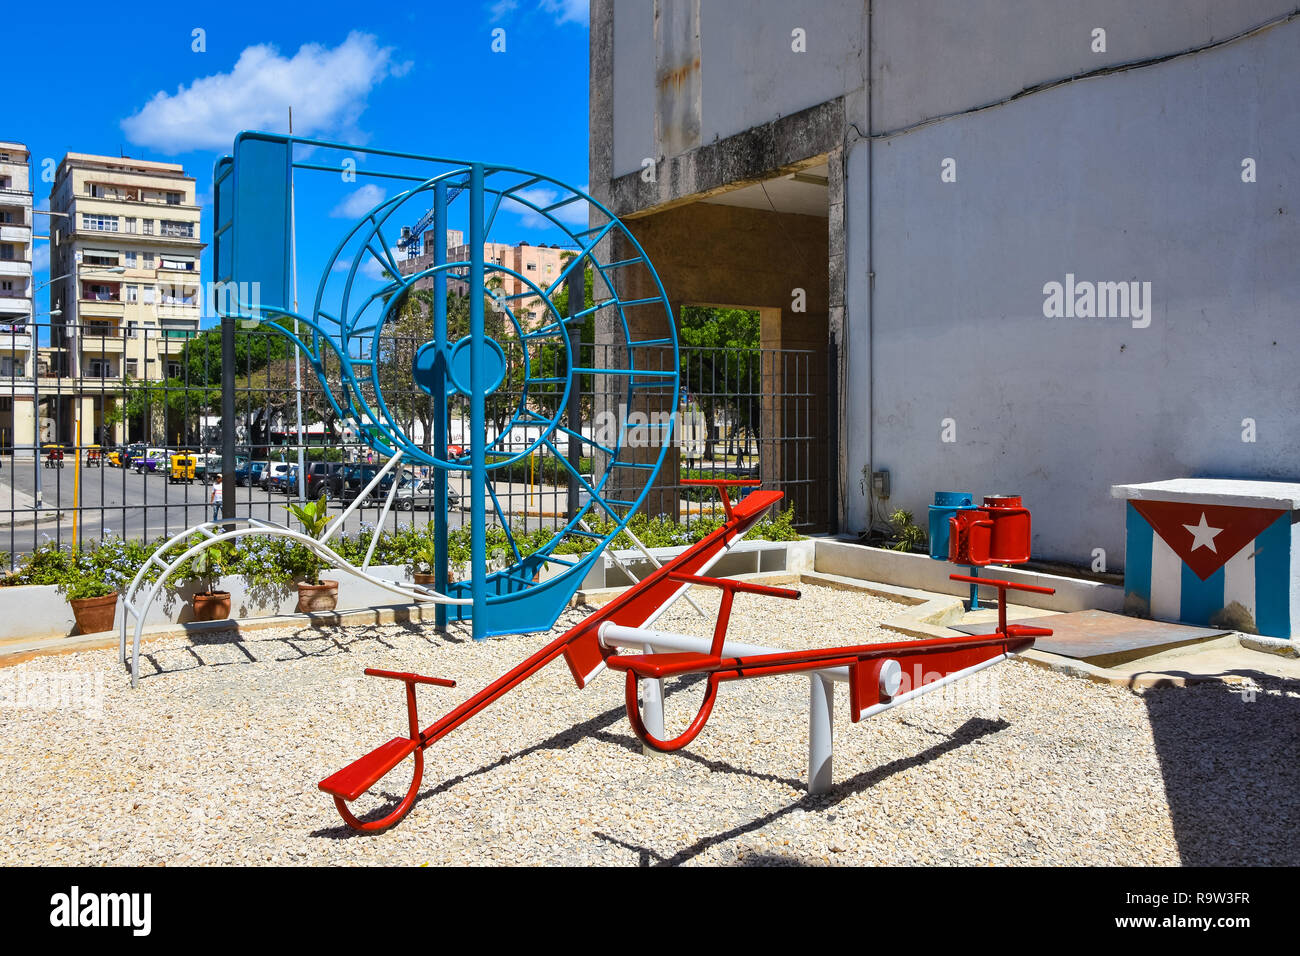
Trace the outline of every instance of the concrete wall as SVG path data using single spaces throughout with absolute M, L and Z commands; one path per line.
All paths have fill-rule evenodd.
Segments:
M 705 145 L 834 98 L 863 84 L 866 3 L 841 0 L 720 0 L 614 0 L 614 64 L 612 88 L 616 121 L 612 147 L 614 176 L 639 171 L 644 157 L 656 159 L 682 151 L 663 133 L 676 125 L 662 117 L 663 104 L 679 98 L 658 95 L 665 87 L 699 82 L 699 98 L 681 108 L 693 116 L 698 133 L 694 145 Z M 681 31 L 664 28 L 680 16 L 689 16 L 697 11 L 698 45 L 688 50 Z M 805 32 L 806 52 L 792 50 L 794 29 Z M 673 66 L 689 71 L 698 50 L 698 77 L 676 73 Z
M 922 512 L 935 489 L 1022 493 L 1035 515 L 1034 550 L 1040 556 L 1086 563 L 1102 547 L 1112 569 L 1122 564 L 1124 513 L 1107 494 L 1112 483 L 1207 474 L 1265 478 L 1294 476 L 1300 435 L 1300 389 L 1295 388 L 1300 194 L 1295 161 L 1300 152 L 1300 21 L 1234 44 L 1153 66 L 1078 82 L 881 141 L 874 146 L 869 205 L 861 201 L 868 176 L 867 146 L 856 143 L 848 157 L 849 469 L 854 477 L 868 461 L 892 471 L 894 505 Z M 995 4 L 975 3 L 941 29 L 892 4 L 882 4 L 875 40 L 885 55 L 875 98 L 891 103 L 880 129 L 979 102 L 1043 79 L 1047 63 L 1060 59 L 1064 72 L 1088 67 L 1085 24 L 1106 21 L 1112 60 L 1169 52 L 1225 34 L 1231 27 L 1213 4 L 1148 4 L 1108 21 L 1114 3 L 1054 17 L 1037 10 L 1024 24 Z M 1151 282 L 1150 327 L 1122 318 L 1044 318 L 1044 285 L 1070 274 L 1081 280 Z M 1285 4 L 1234 4 L 1236 29 Z M 959 36 L 1002 42 L 1003 56 L 973 55 Z M 863 526 L 866 501 L 850 492 L 849 528 Z M 1258 160 L 1258 182 L 1241 182 L 1244 157 Z M 957 182 L 939 181 L 944 157 L 957 160 Z M 1242 443 L 1244 418 L 1256 421 L 1258 442 Z M 955 443 L 940 440 L 945 417 L 956 425 Z M 903 72 L 888 69 L 890 58 L 915 65 Z
M 700 5 L 700 147 L 659 162 L 673 177 L 648 186 L 620 176 L 655 124 L 654 23 L 645 34 L 645 14 L 593 0 L 593 64 L 613 62 L 613 96 L 593 69 L 592 186 L 625 201 L 620 213 L 639 215 L 717 187 L 708 158 L 714 137 L 737 140 L 793 110 L 834 103 L 836 110 L 807 113 L 817 130 L 840 123 L 843 209 L 830 226 L 843 229 L 843 319 L 832 273 L 830 332 L 841 352 L 841 501 L 844 531 L 863 528 L 868 509 L 858 485 L 863 466 L 891 469 L 893 493 L 888 503 L 922 513 L 935 489 L 1022 493 L 1035 515 L 1036 555 L 1085 563 L 1102 547 L 1112 570 L 1123 562 L 1123 509 L 1107 496 L 1110 484 L 1198 474 L 1277 478 L 1297 475 L 1294 450 L 1300 443 L 1300 390 L 1295 387 L 1300 246 L 1296 160 L 1300 153 L 1300 21 L 1284 23 L 1227 44 L 1181 56 L 1292 11 L 1291 0 L 1176 0 L 1009 3 L 1004 0 L 825 2 L 814 17 L 781 3 Z M 1044 285 L 1076 280 L 1151 283 L 1150 325 L 1137 329 L 1129 318 L 1044 318 Z M 1046 88 L 1073 75 L 1164 56 L 1165 61 Z M 808 28 L 808 53 L 785 55 L 794 26 Z M 768 166 L 799 159 L 798 150 L 783 141 Z M 1257 160 L 1257 182 L 1242 182 L 1242 159 Z M 944 158 L 956 160 L 956 182 L 939 180 Z M 956 442 L 941 442 L 942 421 L 953 419 Z M 1257 441 L 1241 441 L 1245 418 L 1254 419 Z M 1106 51 L 1093 52 L 1096 28 L 1106 30 Z M 742 163 L 747 178 L 763 163 Z

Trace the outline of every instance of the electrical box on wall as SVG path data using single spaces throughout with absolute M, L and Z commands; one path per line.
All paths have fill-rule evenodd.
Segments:
M 890 495 L 890 472 L 887 470 L 872 471 L 872 486 L 874 495 L 880 499 L 888 499 Z

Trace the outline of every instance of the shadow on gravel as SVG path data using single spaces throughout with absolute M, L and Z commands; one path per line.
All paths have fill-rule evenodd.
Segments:
M 378 625 L 355 625 L 342 629 L 333 624 L 306 625 L 289 634 L 260 638 L 255 633 L 242 635 L 234 628 L 191 635 L 187 646 L 156 651 L 141 650 L 141 681 L 205 667 L 223 667 L 298 660 L 349 653 L 377 646 L 392 650 L 396 648 L 384 638 L 394 636 L 394 629 L 410 637 L 422 637 L 431 645 L 463 643 L 465 638 L 452 634 L 440 633 L 418 623 L 401 623 Z M 229 648 L 244 656 L 242 660 L 208 661 L 199 652 L 202 648 Z M 154 669 L 150 672 L 145 672 L 145 663 Z
M 908 758 L 901 759 L 867 770 L 833 787 L 827 794 L 805 795 L 776 810 L 741 825 L 701 839 L 666 858 L 652 849 L 625 842 L 603 832 L 593 831 L 595 837 L 639 855 L 640 866 L 673 866 L 681 864 L 717 845 L 762 828 L 796 810 L 820 814 L 897 773 L 927 763 L 976 740 L 1010 727 L 1006 721 L 972 718 L 940 742 Z M 565 749 L 590 736 L 639 752 L 642 743 L 632 734 L 610 733 L 609 728 L 627 717 L 621 705 L 565 729 L 544 740 L 468 772 L 447 779 L 420 792 L 410 812 L 415 813 L 424 799 L 444 792 L 472 778 L 490 772 L 539 751 Z M 793 790 L 804 790 L 805 781 L 756 772 L 684 751 L 676 751 L 673 757 L 694 761 L 714 772 L 739 774 L 785 786 Z M 384 804 L 363 814 L 352 810 L 363 823 L 380 818 L 389 813 L 404 797 L 404 792 L 376 788 L 371 793 Z M 771 854 L 761 854 L 738 858 L 732 864 L 745 866 L 804 865 L 795 859 Z M 311 837 L 338 840 L 372 837 L 342 824 L 310 832 Z M 692 689 L 703 677 L 683 679 L 666 688 L 665 699 Z M 405 761 L 390 773 L 397 781 L 407 765 Z
M 667 857 L 648 848 L 622 842 L 598 831 L 599 838 L 640 855 L 640 866 L 678 866 L 717 845 L 758 830 L 797 810 L 809 813 L 823 813 L 858 793 L 869 790 L 883 780 L 916 766 L 921 766 L 973 741 L 1010 727 L 1007 721 L 990 721 L 984 718 L 971 718 L 943 741 L 908 757 L 865 770 L 817 796 L 806 796 L 741 825 L 698 840 Z M 760 853 L 736 858 L 731 864 L 738 866 L 803 866 L 796 858 Z M 702 761 L 715 770 L 730 770 L 734 773 L 747 773 L 717 761 Z M 689 758 L 691 754 L 678 751 L 676 756 Z M 796 781 L 793 786 L 803 787 L 802 779 Z
M 1248 670 L 1224 672 L 1254 681 L 1253 693 L 1215 683 L 1147 690 L 1143 695 L 1164 780 L 1166 795 L 1182 864 L 1195 866 L 1300 865 L 1300 801 L 1295 800 L 1300 788 L 1300 683 Z
M 420 792 L 410 812 L 416 812 L 421 801 L 431 796 L 442 793 L 467 780 L 496 770 L 514 761 L 540 751 L 566 749 L 585 738 L 592 737 L 639 752 L 642 744 L 633 734 L 608 733 L 608 728 L 627 718 L 624 707 L 618 706 L 563 730 L 544 740 L 463 774 L 458 775 Z M 803 788 L 803 782 L 745 770 L 720 761 L 711 760 L 680 750 L 674 756 L 695 761 L 715 771 L 742 774 L 767 781 L 780 783 L 798 789 Z M 363 822 L 378 819 L 390 812 L 406 794 L 393 791 L 376 789 L 372 792 L 385 801 L 383 805 L 365 814 L 355 814 Z M 313 831 L 309 836 L 333 839 L 347 839 L 366 835 L 341 824 L 334 827 Z M 669 686 L 664 694 L 667 700 L 703 681 L 703 677 L 693 676 Z M 397 780 L 404 763 L 392 771 L 393 780 Z M 491 714 L 489 709 L 481 717 Z

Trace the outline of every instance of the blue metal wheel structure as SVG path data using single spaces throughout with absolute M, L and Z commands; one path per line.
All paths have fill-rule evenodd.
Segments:
M 679 382 L 675 324 L 662 284 L 637 240 L 611 212 L 584 192 L 553 178 L 513 167 L 462 161 L 257 132 L 244 132 L 216 166 L 214 247 L 220 313 L 285 334 L 307 359 L 336 415 L 366 424 L 361 433 L 376 452 L 433 469 L 436 592 L 471 603 L 440 605 L 439 619 L 471 619 L 474 637 L 547 629 L 554 623 L 590 568 L 645 500 L 671 446 Z M 331 220 L 294 222 L 308 177 L 342 201 L 360 194 L 377 201 L 341 234 L 321 272 L 309 310 L 296 310 L 294 229 L 328 230 Z M 554 522 L 550 539 L 537 547 L 538 530 L 503 502 L 499 478 L 522 463 L 575 478 L 583 492 L 579 506 Z M 561 231 L 570 253 L 559 274 L 545 281 L 484 259 L 484 246 L 503 225 L 503 212 Z M 414 434 L 408 416 L 395 408 L 394 342 L 413 290 L 431 288 L 431 337 L 410 349 L 409 377 L 397 384 L 418 389 L 432 405 L 432 434 Z M 469 578 L 452 581 L 448 552 L 447 477 L 460 474 L 468 479 L 471 537 Z M 606 428 L 594 429 L 569 420 L 571 394 L 585 380 L 604 407 Z M 411 238 L 402 225 L 420 221 L 436 236 L 432 256 L 404 272 L 398 256 Z M 591 271 L 591 301 L 574 301 L 562 314 L 554 299 L 570 278 Z M 446 313 L 449 282 L 467 291 L 468 328 L 454 329 Z M 448 427 L 451 411 L 468 412 L 469 448 L 450 453 Z M 503 528 L 508 549 L 491 566 L 486 539 L 490 524 Z M 449 259 L 444 237 L 450 227 L 464 231 L 464 259 Z M 650 293 L 633 299 L 620 298 L 615 281 L 641 270 L 633 285 Z M 631 254 L 611 261 L 614 235 Z M 589 472 L 572 460 L 574 447 L 591 463 Z M 589 339 L 597 317 L 602 332 L 599 346 Z M 521 531 L 529 531 L 531 547 L 520 547 Z M 586 209 L 589 226 L 574 221 Z M 491 402 L 498 425 L 487 420 Z

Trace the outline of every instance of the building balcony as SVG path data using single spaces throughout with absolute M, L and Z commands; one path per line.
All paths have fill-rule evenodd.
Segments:
M 125 304 L 119 300 L 93 299 L 80 299 L 78 303 L 78 315 L 83 318 L 122 318 L 125 313 Z
M 16 353 L 21 352 L 25 353 L 31 349 L 31 333 L 12 331 L 7 331 L 7 328 L 0 319 L 0 353 Z
M 103 335 L 95 333 L 87 332 L 80 337 L 80 351 L 83 357 L 94 358 L 103 355 L 120 354 L 125 351 L 125 340 L 117 335 Z
M 30 225 L 16 224 L 0 224 L 0 241 L 30 243 L 32 231 Z
M 0 324 L 4 323 L 13 313 L 26 317 L 30 316 L 32 312 L 32 301 L 24 296 L 14 296 L 0 292 Z
M 21 276 L 30 277 L 32 274 L 32 264 L 30 260 L 0 260 L 0 276 Z

